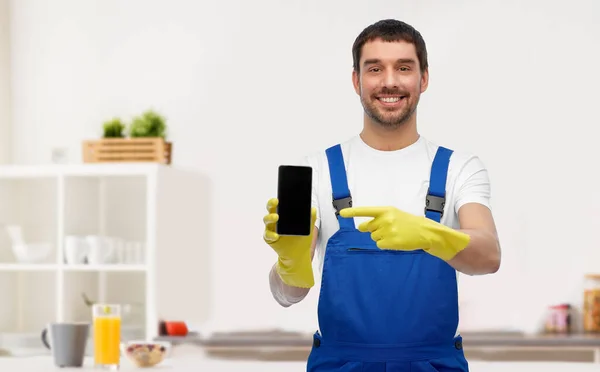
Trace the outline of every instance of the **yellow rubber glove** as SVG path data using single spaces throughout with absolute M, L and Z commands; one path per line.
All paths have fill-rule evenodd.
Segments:
M 277 272 L 284 283 L 291 286 L 303 288 L 311 288 L 314 284 L 314 279 L 310 252 L 314 233 L 313 227 L 309 236 L 279 236 L 275 231 L 276 224 L 278 220 L 277 208 L 278 200 L 274 198 L 268 201 L 267 206 L 268 213 L 263 219 L 265 224 L 264 237 L 265 242 L 271 246 L 278 256 L 278 260 L 276 264 Z M 312 207 L 311 214 L 311 227 L 314 226 L 316 219 L 316 209 Z
M 468 245 L 470 241 L 470 235 L 455 230 L 428 218 L 411 214 L 400 210 L 394 207 L 354 207 L 340 210 L 340 215 L 345 218 L 354 217 L 373 217 L 373 219 L 360 224 L 358 228 L 360 232 L 370 232 L 372 238 L 380 249 L 393 250 L 404 250 L 408 251 L 422 249 L 429 253 L 446 261 L 451 259 Z

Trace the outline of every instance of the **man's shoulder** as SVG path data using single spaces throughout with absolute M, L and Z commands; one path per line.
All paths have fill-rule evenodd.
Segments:
M 330 144 L 316 151 L 311 152 L 304 156 L 304 163 L 318 168 L 320 166 L 327 163 L 327 150 L 331 148 L 336 146 L 340 146 L 342 152 L 347 154 L 349 149 L 355 141 L 357 141 L 358 136 L 353 136 L 341 142 Z
M 454 194 L 454 198 L 458 201 L 457 208 L 468 201 L 476 201 L 485 205 L 489 206 L 488 200 L 490 192 L 490 181 L 488 171 L 484 163 L 476 153 L 462 149 L 456 149 L 449 146 L 442 146 L 452 151 L 448 168 L 447 184 L 452 186 L 447 189 Z M 434 156 L 440 145 L 433 142 L 428 141 L 427 145 L 428 149 Z
M 452 151 L 448 171 L 452 173 L 458 173 L 468 165 L 472 163 L 476 163 L 483 165 L 480 158 L 476 153 L 444 144 L 440 144 L 435 142 L 428 139 L 424 139 L 425 145 L 428 155 L 433 162 L 438 149 L 441 147 L 448 149 Z

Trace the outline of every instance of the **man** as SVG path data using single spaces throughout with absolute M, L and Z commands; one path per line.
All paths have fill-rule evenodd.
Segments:
M 344 371 L 433 372 L 468 371 L 458 327 L 457 274 L 480 275 L 497 272 L 500 265 L 500 247 L 490 206 L 490 186 L 487 171 L 478 157 L 453 151 L 430 142 L 418 134 L 416 112 L 420 96 L 427 89 L 429 80 L 426 46 L 419 32 L 406 23 L 394 20 L 384 20 L 367 27 L 357 38 L 353 47 L 354 66 L 352 80 L 364 108 L 364 126 L 360 135 L 305 159 L 313 169 L 313 233 L 307 237 L 278 236 L 275 232 L 277 199 L 268 201 L 264 239 L 279 256 L 270 273 L 271 290 L 279 303 L 287 307 L 302 300 L 314 284 L 312 261 L 315 251 L 318 255 L 322 277 L 318 308 L 319 330 L 314 334 L 313 346 L 308 362 L 308 371 Z

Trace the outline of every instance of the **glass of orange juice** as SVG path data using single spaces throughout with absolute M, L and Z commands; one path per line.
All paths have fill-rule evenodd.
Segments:
M 121 310 L 119 305 L 103 304 L 94 304 L 93 310 L 94 363 L 96 367 L 114 370 L 119 369 L 120 363 L 121 320 Z

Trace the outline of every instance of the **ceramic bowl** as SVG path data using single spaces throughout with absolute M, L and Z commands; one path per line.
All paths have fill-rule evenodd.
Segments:
M 142 367 L 142 368 L 155 366 L 163 361 L 169 351 L 170 345 L 167 343 L 162 342 L 130 341 L 123 345 L 123 354 L 138 367 Z

